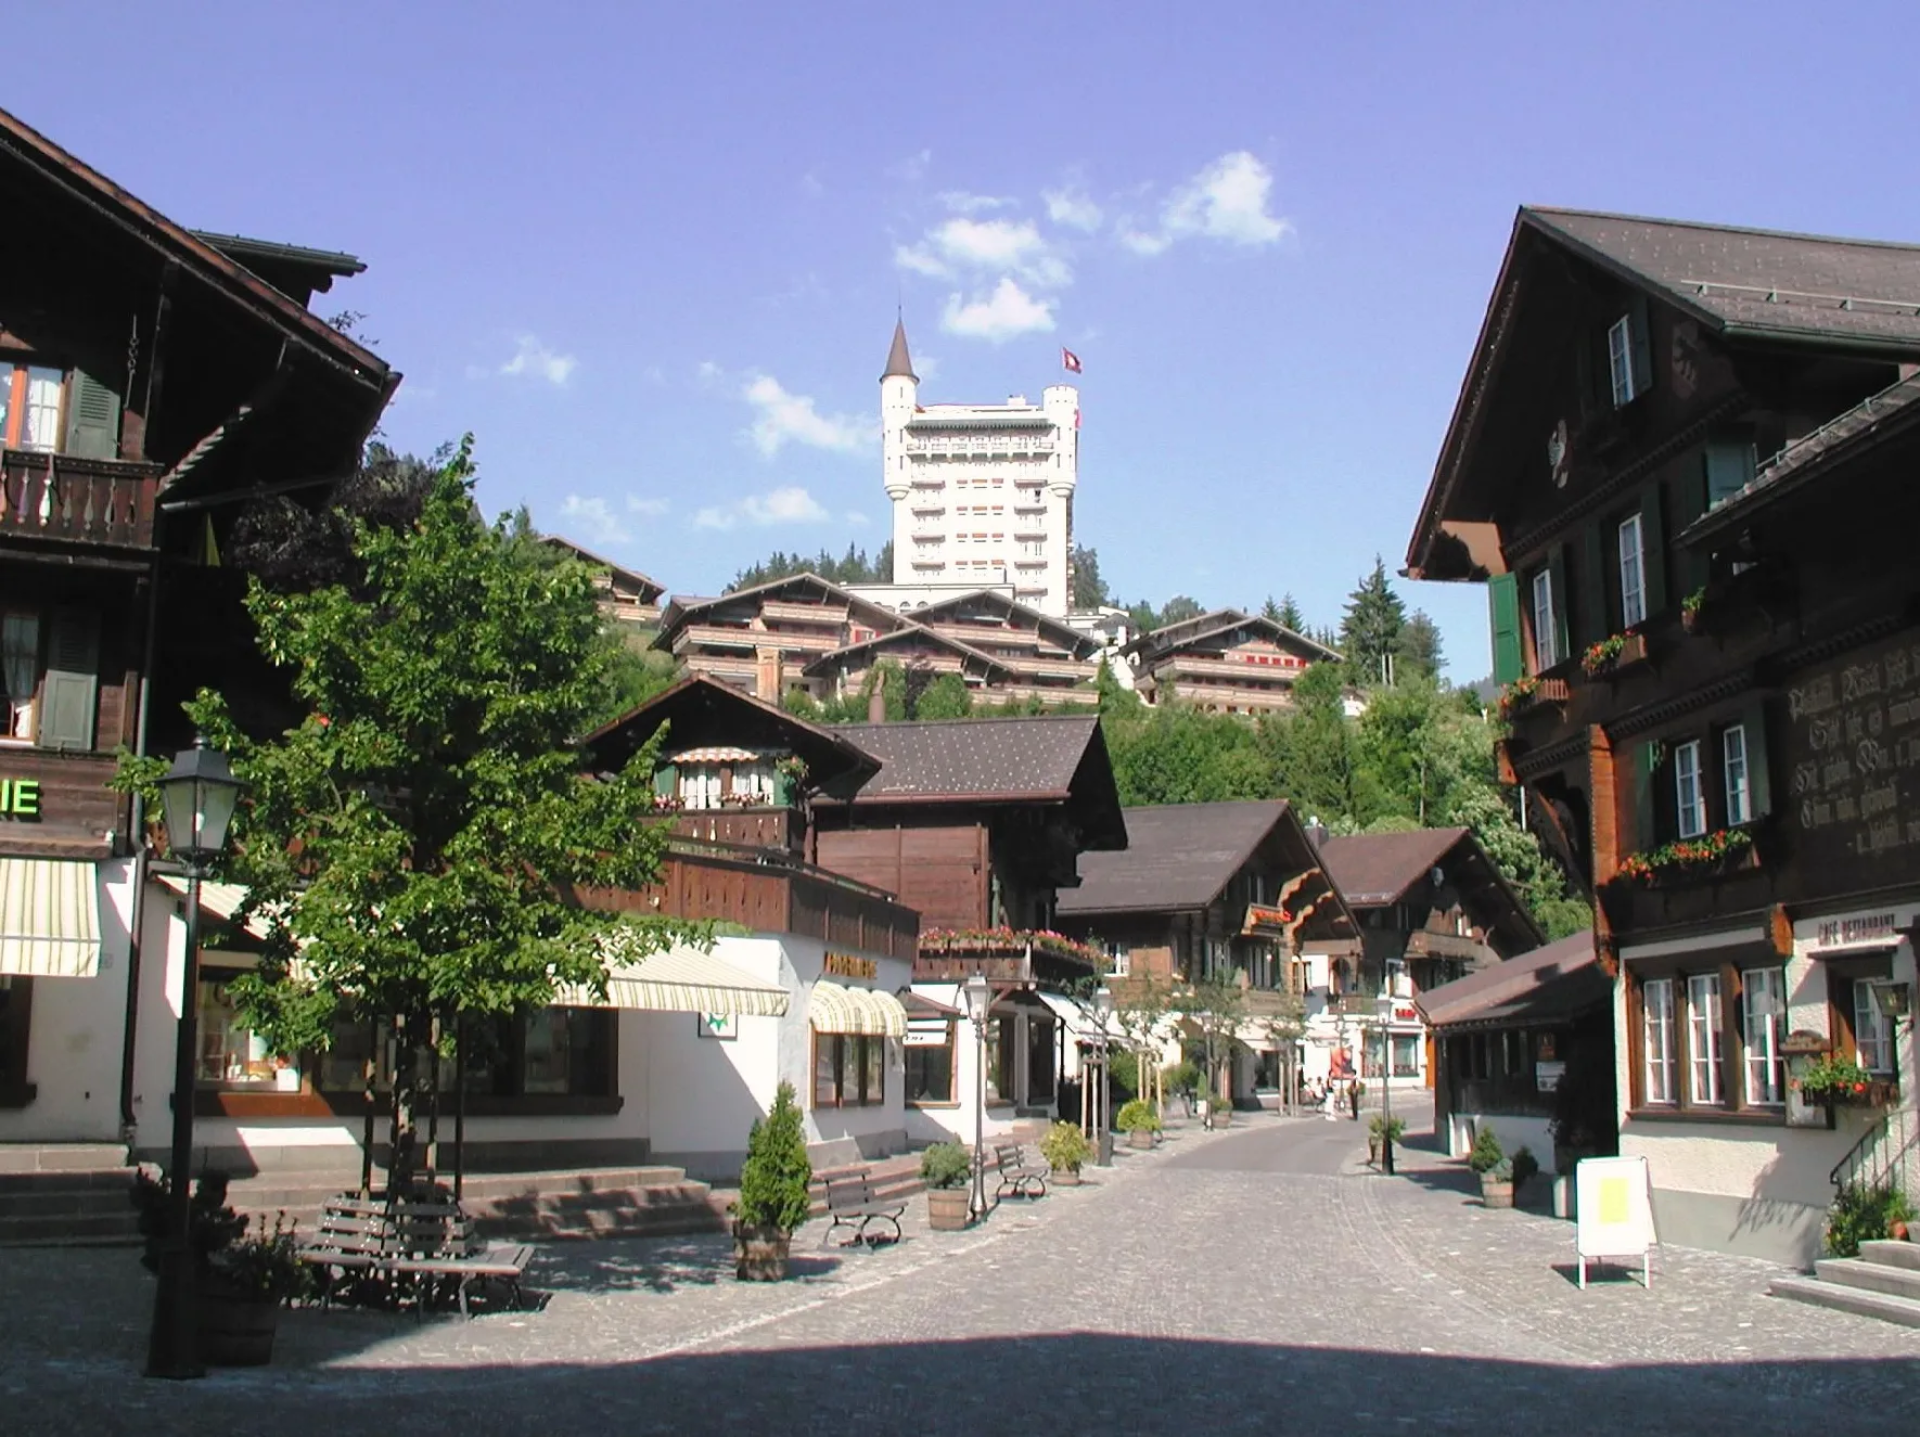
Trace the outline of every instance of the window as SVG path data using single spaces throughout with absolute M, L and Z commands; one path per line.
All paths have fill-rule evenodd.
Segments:
M 1699 1105 L 1714 1105 L 1721 1102 L 1720 1074 L 1721 1044 L 1719 977 L 1714 974 L 1697 974 L 1687 978 L 1689 1085 L 1690 1102 Z
M 881 1106 L 885 1099 L 884 1079 L 886 1038 L 878 1036 L 815 1033 L 814 1037 L 815 1107 Z
M 1743 1032 L 1746 1056 L 1745 1101 L 1751 1105 L 1778 1105 L 1784 1102 L 1784 1063 L 1780 1047 L 1786 1020 L 1785 973 L 1783 968 L 1750 969 L 1742 973 Z
M 0 708 L 0 719 L 4 719 L 4 731 L 0 738 L 31 742 L 34 736 L 34 712 L 40 667 L 40 624 L 38 614 L 30 611 L 7 611 L 0 620 L 0 682 L 4 683 L 6 696 L 4 708 Z
M 1557 625 L 1551 571 L 1543 568 L 1533 576 L 1532 585 L 1536 671 L 1544 671 L 1556 666 L 1560 657 L 1556 649 Z
M 1724 730 L 1722 737 L 1722 768 L 1725 788 L 1726 822 L 1729 826 L 1746 823 L 1753 817 L 1747 758 L 1745 729 L 1743 725 L 1733 725 Z
M 1635 513 L 1621 523 L 1618 530 L 1619 569 L 1623 627 L 1630 629 L 1644 622 L 1647 616 L 1641 515 Z
M 299 1073 L 283 1060 L 276 1063 L 265 1042 L 245 1025 L 232 998 L 229 985 L 243 970 L 212 967 L 200 970 L 196 1014 L 198 1038 L 195 1075 L 197 1086 L 227 1089 L 273 1089 L 279 1085 L 278 1073 L 284 1069 L 294 1074 L 290 1083 L 297 1088 Z
M 1675 1069 L 1675 1048 L 1673 1026 L 1673 980 L 1665 978 L 1646 981 L 1642 987 L 1643 1019 L 1643 1098 L 1647 1104 L 1673 1104 L 1676 1100 Z
M 1888 1019 L 1881 1014 L 1874 998 L 1875 983 L 1865 979 L 1852 982 L 1854 1031 L 1857 1060 L 1861 1067 L 1874 1074 L 1891 1074 L 1894 1066 Z
M 955 1023 L 951 1020 L 929 1022 L 914 1020 L 915 1026 L 910 1028 L 905 1054 L 904 1099 L 908 1105 L 952 1103 L 954 1099 Z
M 616 1012 L 610 1009 L 549 1007 L 521 1017 L 469 1018 L 462 1026 L 463 1059 L 443 1059 L 439 1076 L 442 1091 L 450 1096 L 461 1083 L 471 1097 L 508 1099 L 531 1096 L 601 1097 L 616 1094 Z M 364 1066 L 370 1051 L 376 1055 L 375 1090 L 390 1093 L 393 1050 L 389 1027 L 383 1020 L 373 1032 L 365 1022 L 337 1023 L 331 1045 L 318 1061 L 318 1085 L 323 1091 L 358 1094 L 364 1090 Z
M 1675 745 L 1673 756 L 1678 836 L 1683 839 L 1698 837 L 1706 831 L 1706 817 L 1702 791 L 1700 768 L 1701 745 L 1697 739 Z
M 18 1107 L 31 1100 L 33 1093 L 27 1079 L 28 1045 L 33 979 L 0 974 L 0 1107 Z
M 1632 315 L 1622 315 L 1608 330 L 1607 340 L 1612 399 L 1615 408 L 1625 407 L 1637 396 L 1633 357 Z
M 65 376 L 60 369 L 34 365 L 0 365 L 0 431 L 6 447 L 48 453 L 59 450 L 58 436 Z
M 1111 963 L 1110 976 L 1117 977 L 1128 977 L 1130 972 L 1130 947 L 1126 943 L 1109 943 L 1109 955 Z

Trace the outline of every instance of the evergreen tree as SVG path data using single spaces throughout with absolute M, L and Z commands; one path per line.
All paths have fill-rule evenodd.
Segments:
M 1072 572 L 1071 607 L 1077 611 L 1089 611 L 1109 605 L 1113 600 L 1101 576 L 1097 551 L 1090 547 L 1075 545 L 1071 561 Z
M 1282 622 L 1280 606 L 1276 602 L 1270 593 L 1266 598 L 1260 610 L 1260 616 L 1270 622 L 1278 624 Z
M 1377 556 L 1373 572 L 1361 580 L 1348 602 L 1341 627 L 1339 647 L 1345 656 L 1352 681 L 1367 686 L 1385 684 L 1390 666 L 1384 661 L 1397 656 L 1406 617 L 1404 605 L 1390 587 L 1383 561 Z
M 1438 678 L 1443 664 L 1442 640 L 1439 628 L 1424 611 L 1416 611 L 1404 623 L 1396 649 L 1396 676 L 1401 681 Z
M 1305 635 L 1307 631 L 1306 622 L 1292 594 L 1289 592 L 1283 595 L 1277 614 L 1271 616 L 1284 627 L 1296 633 Z
M 1202 615 L 1205 611 L 1198 601 L 1186 595 L 1177 595 L 1170 599 L 1160 612 L 1158 626 L 1163 627 L 1184 622 Z

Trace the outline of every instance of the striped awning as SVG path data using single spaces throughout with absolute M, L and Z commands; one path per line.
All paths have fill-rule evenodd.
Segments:
M 761 980 L 707 952 L 685 945 L 634 960 L 620 960 L 610 967 L 607 998 L 602 1002 L 586 990 L 563 990 L 555 999 L 556 1006 L 588 1006 L 635 1010 L 747 1016 L 783 1016 L 789 1009 L 789 994 L 784 987 Z
M 754 762 L 760 758 L 760 754 L 753 750 L 732 746 L 706 746 L 682 751 L 663 761 L 672 764 L 731 763 Z
M 223 922 L 231 922 L 249 892 L 245 886 L 203 880 L 200 886 L 200 908 Z M 157 882 L 184 899 L 189 886 L 186 878 L 173 874 L 157 874 Z M 244 930 L 264 942 L 269 931 L 265 921 L 257 914 L 248 917 Z
M 809 1002 L 809 1024 L 820 1033 L 880 1036 L 904 1038 L 907 1031 L 906 1009 L 893 994 L 868 989 L 847 987 L 822 979 L 814 983 Z
M 82 861 L 15 858 L 0 858 L 0 975 L 43 977 L 94 977 L 98 972 L 101 950 L 96 865 Z

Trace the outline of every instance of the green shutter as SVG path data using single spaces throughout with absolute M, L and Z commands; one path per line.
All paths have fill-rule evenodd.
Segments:
M 1496 683 L 1504 685 L 1515 681 L 1525 673 L 1520 627 L 1518 575 L 1509 573 L 1493 576 L 1487 584 L 1492 637 L 1493 676 Z
M 1575 573 L 1579 597 L 1575 619 L 1579 642 L 1583 647 L 1606 637 L 1609 632 L 1609 606 L 1606 557 L 1601 526 L 1597 521 L 1583 530 L 1581 552 Z
M 677 768 L 671 764 L 664 764 L 657 767 L 654 773 L 654 788 L 656 795 L 670 799 L 678 797 L 678 779 Z
M 71 456 L 95 459 L 115 459 L 119 458 L 120 399 L 110 387 L 79 369 L 71 371 L 65 452 Z
M 1715 439 L 1708 442 L 1704 452 L 1704 505 L 1710 508 L 1737 494 L 1751 482 L 1755 475 L 1755 449 L 1752 441 L 1744 437 Z
M 1676 532 L 1683 532 L 1705 512 L 1707 487 L 1706 460 L 1698 468 L 1680 467 L 1675 485 L 1674 524 Z M 1709 554 L 1695 546 L 1690 546 L 1675 553 L 1673 577 L 1682 597 L 1705 587 L 1710 573 Z
M 1644 852 L 1658 846 L 1655 794 L 1656 773 L 1658 766 L 1658 746 L 1652 742 L 1640 746 L 1634 774 L 1634 824 L 1633 841 L 1629 852 Z
M 98 615 L 89 610 L 62 609 L 55 612 L 50 629 L 43 707 L 39 728 L 39 742 L 42 747 L 67 750 L 89 750 L 93 748 L 98 685 Z
M 1649 306 L 1644 294 L 1635 294 L 1629 312 L 1629 338 L 1633 389 L 1636 399 L 1649 392 L 1653 385 Z
M 1563 662 L 1572 655 L 1569 621 L 1568 546 L 1561 544 L 1552 549 L 1549 560 L 1550 585 L 1556 630 L 1555 639 L 1556 662 Z
M 1662 486 L 1656 482 L 1644 495 L 1642 510 L 1642 565 L 1646 612 L 1650 618 L 1659 615 L 1668 605 L 1668 592 L 1666 580 L 1667 558 L 1662 517 Z
M 1754 818 L 1763 817 L 1771 811 L 1771 792 L 1768 748 L 1764 702 L 1756 698 L 1741 717 L 1747 756 L 1750 807 Z

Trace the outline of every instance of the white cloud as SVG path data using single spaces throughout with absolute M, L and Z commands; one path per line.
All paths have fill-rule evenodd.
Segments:
M 1026 333 L 1051 331 L 1054 327 L 1053 301 L 1038 300 L 1028 294 L 1010 277 L 1003 276 L 990 295 L 963 303 L 961 294 L 950 295 L 942 317 L 942 328 L 956 335 L 986 339 L 995 343 Z
M 1009 207 L 1016 202 L 1011 198 L 976 194 L 956 190 L 941 192 L 936 198 L 951 211 L 957 214 L 969 214 Z
M 846 523 L 858 527 L 867 525 L 871 523 L 869 516 L 858 511 L 847 511 L 843 516 Z
M 1273 179 L 1270 169 L 1251 153 L 1243 150 L 1221 156 L 1170 195 L 1162 210 L 1159 234 L 1142 232 L 1123 221 L 1118 235 L 1122 244 L 1140 255 L 1159 254 L 1180 238 L 1197 237 L 1246 246 L 1271 244 L 1292 230 L 1291 222 L 1268 212 Z
M 1061 190 L 1043 192 L 1049 218 L 1055 223 L 1088 232 L 1098 229 L 1103 217 L 1102 209 L 1079 186 L 1070 184 Z
M 930 251 L 927 245 L 923 243 L 918 245 L 896 247 L 895 260 L 897 266 L 908 271 L 932 277 L 941 278 L 950 276 L 951 271 L 945 263 Z
M 771 458 L 790 441 L 814 447 L 849 453 L 867 446 L 876 435 L 873 421 L 848 415 L 824 415 L 817 411 L 813 397 L 788 393 L 773 376 L 756 375 L 744 387 L 741 394 L 758 413 L 747 435 L 764 456 Z
M 632 533 L 618 517 L 604 498 L 567 494 L 559 509 L 563 518 L 576 521 L 585 526 L 588 531 L 581 542 L 623 544 L 631 541 Z
M 671 506 L 671 501 L 667 499 L 629 495 L 626 500 L 626 506 L 629 513 L 651 517 L 656 517 L 669 513 Z
M 505 376 L 529 376 L 543 379 L 556 386 L 565 386 L 576 368 L 578 361 L 574 356 L 557 353 L 531 334 L 518 336 L 516 353 L 499 368 L 498 373 Z
M 996 218 L 981 221 L 958 215 L 931 229 L 918 245 L 898 247 L 895 262 L 902 268 L 933 277 L 948 277 L 957 273 L 988 274 L 1012 274 L 1038 287 L 1057 288 L 1072 282 L 1070 266 L 1032 222 Z
M 724 530 L 732 529 L 743 522 L 762 527 L 784 524 L 820 522 L 829 518 L 827 511 L 802 487 L 790 486 L 774 489 L 763 495 L 751 495 L 725 506 L 710 506 L 697 511 L 693 519 L 694 527 Z
M 889 168 L 889 174 L 894 177 L 909 182 L 917 181 L 924 177 L 931 163 L 932 153 L 931 148 L 925 148 L 908 157 Z
M 709 360 L 705 360 L 700 362 L 696 369 L 696 377 L 703 382 L 715 381 L 721 378 L 724 372 L 716 362 Z

